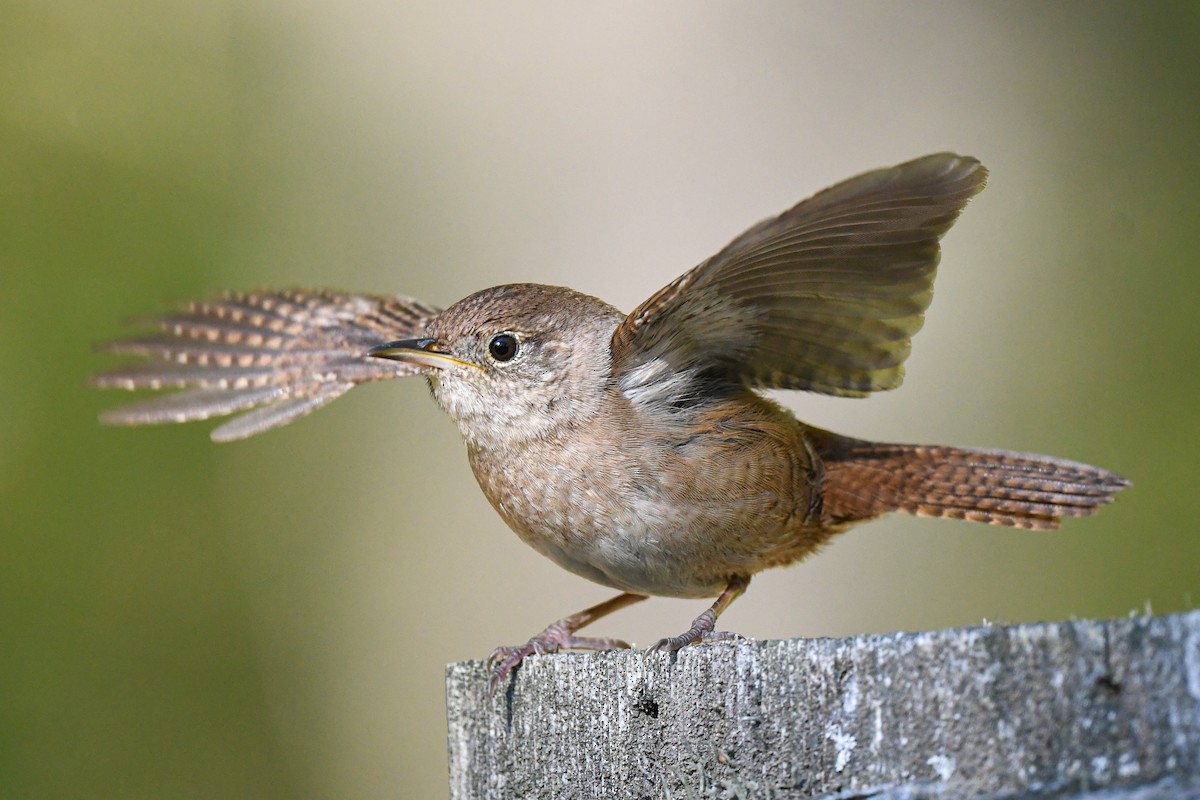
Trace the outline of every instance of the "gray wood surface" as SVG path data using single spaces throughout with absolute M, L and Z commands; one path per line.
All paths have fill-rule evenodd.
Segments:
M 489 695 L 487 670 L 480 661 L 449 665 L 447 675 L 451 797 L 456 798 L 770 798 L 1129 797 L 1200 797 L 1200 611 L 1171 616 L 976 628 L 831 639 L 737 642 L 688 648 L 672 659 L 631 650 L 528 658 L 509 687 Z

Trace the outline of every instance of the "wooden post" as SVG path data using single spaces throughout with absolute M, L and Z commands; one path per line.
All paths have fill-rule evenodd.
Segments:
M 1200 611 L 1171 616 L 976 628 L 831 639 L 738 642 L 688 648 L 675 659 L 634 650 L 527 658 L 511 686 L 489 696 L 486 669 L 479 661 L 450 665 L 447 676 L 451 797 L 457 800 L 512 798 L 887 798 L 1080 798 L 1107 786 L 1102 798 L 1200 798 Z

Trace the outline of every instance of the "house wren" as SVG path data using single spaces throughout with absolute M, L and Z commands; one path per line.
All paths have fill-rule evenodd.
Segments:
M 94 384 L 106 388 L 183 390 L 105 412 L 102 422 L 131 425 L 190 421 L 245 411 L 212 432 L 218 442 L 247 437 L 306 415 L 360 383 L 417 374 L 425 376 L 439 405 L 458 423 L 477 482 L 506 523 L 530 546 L 578 575 L 623 592 L 611 600 L 554 623 L 525 644 L 493 652 L 493 686 L 532 652 L 629 646 L 620 641 L 577 636 L 584 624 L 651 595 L 717 599 L 686 631 L 653 646 L 668 651 L 729 635 L 714 630 L 716 619 L 760 570 L 796 562 L 853 524 L 894 511 L 1036 529 L 1054 529 L 1063 517 L 1089 515 L 1129 482 L 1112 472 L 1055 458 L 999 451 L 872 443 L 806 425 L 756 390 L 782 387 L 856 398 L 900 386 L 911 340 L 931 299 L 941 237 L 985 182 L 986 171 L 975 158 L 937 154 L 847 180 L 756 226 L 626 314 L 597 299 L 566 288 L 529 284 L 505 285 L 478 292 L 442 310 L 412 299 L 306 290 L 229 294 L 157 319 L 158 334 L 111 343 L 108 350 L 150 358 L 96 376 Z

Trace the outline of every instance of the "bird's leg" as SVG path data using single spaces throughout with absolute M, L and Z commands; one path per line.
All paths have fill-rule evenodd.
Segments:
M 510 672 L 519 665 L 524 658 L 535 653 L 539 655 L 553 653 L 563 649 L 592 650 L 628 649 L 631 645 L 619 639 L 580 637 L 574 635 L 576 631 L 601 618 L 637 602 L 647 599 L 646 595 L 624 593 L 604 602 L 552 623 L 522 646 L 503 646 L 496 648 L 488 658 L 488 663 L 492 670 L 489 688 L 493 689 L 506 680 Z
M 742 637 L 735 633 L 715 630 L 715 624 L 717 619 L 733 601 L 745 591 L 749 584 L 749 578 L 734 576 L 730 581 L 711 607 L 694 620 L 690 628 L 681 635 L 661 639 L 649 648 L 647 652 L 674 652 L 692 644 L 728 640 Z

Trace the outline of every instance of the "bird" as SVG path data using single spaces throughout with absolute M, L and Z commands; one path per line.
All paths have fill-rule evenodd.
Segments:
M 762 222 L 625 314 L 605 302 L 566 287 L 522 283 L 483 289 L 443 309 L 409 297 L 300 289 L 231 292 L 149 319 L 150 332 L 110 342 L 101 349 L 133 358 L 92 378 L 97 388 L 174 390 L 102 412 L 102 423 L 121 425 L 179 423 L 237 414 L 210 434 L 216 442 L 243 439 L 303 417 L 362 383 L 423 375 L 436 401 L 458 426 L 476 480 L 497 513 L 523 541 L 562 567 L 621 594 L 552 623 L 522 645 L 497 647 L 490 656 L 492 688 L 503 684 L 529 654 L 630 647 L 622 640 L 578 635 L 583 626 L 650 596 L 715 599 L 683 633 L 658 640 L 650 649 L 663 653 L 736 635 L 716 629 L 716 620 L 762 570 L 800 561 L 852 526 L 894 512 L 1031 529 L 1055 529 L 1063 518 L 1090 515 L 1131 482 L 1117 473 L 1065 459 L 1007 451 L 871 442 L 809 426 L 762 393 L 781 388 L 857 399 L 901 386 L 911 345 L 931 301 L 943 236 L 986 182 L 988 171 L 973 157 L 937 153 L 845 180 Z

